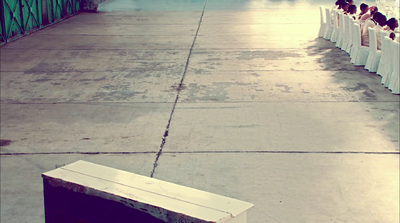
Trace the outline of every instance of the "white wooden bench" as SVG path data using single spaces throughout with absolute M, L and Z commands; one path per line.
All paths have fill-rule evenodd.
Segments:
M 44 198 L 46 223 L 61 222 L 75 222 L 80 223 L 97 222 L 175 222 L 179 223 L 200 222 L 214 222 L 245 223 L 247 218 L 246 212 L 253 204 L 235 199 L 151 178 L 112 168 L 83 161 L 73 163 L 42 174 L 44 187 Z

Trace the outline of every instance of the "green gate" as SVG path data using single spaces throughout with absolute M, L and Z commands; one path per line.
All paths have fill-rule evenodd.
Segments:
M 51 22 L 54 22 L 62 19 L 76 14 L 80 12 L 81 6 L 81 2 L 78 0 L 48 0 L 50 6 L 50 10 L 47 12 L 51 13 L 49 18 Z
M 2 45 L 14 39 L 25 35 L 42 28 L 50 24 L 54 23 L 81 12 L 82 6 L 81 0 L 0 0 L 1 28 L 1 45 Z

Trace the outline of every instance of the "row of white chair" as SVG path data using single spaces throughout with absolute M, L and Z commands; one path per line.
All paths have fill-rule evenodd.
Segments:
M 374 72 L 382 76 L 382 84 L 391 90 L 395 94 L 400 94 L 400 69 L 399 46 L 399 42 L 390 39 L 387 32 L 380 31 L 381 43 L 381 50 L 377 50 L 377 44 L 376 31 L 372 28 L 368 28 L 369 40 L 369 47 L 361 45 L 361 33 L 360 24 L 350 16 L 338 11 L 338 10 L 326 8 L 320 6 L 320 24 L 319 37 L 329 40 L 334 43 L 339 48 L 345 51 L 350 55 L 351 63 L 357 66 L 362 66 L 370 72 Z

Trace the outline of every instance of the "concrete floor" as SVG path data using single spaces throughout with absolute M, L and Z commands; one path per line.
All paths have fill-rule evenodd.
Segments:
M 380 84 L 380 77 L 350 63 L 348 54 L 335 47 L 333 43 L 316 37 L 319 29 L 319 5 L 333 6 L 331 1 L 203 0 L 114 0 L 102 5 L 99 13 L 84 13 L 1 47 L 1 140 L 12 140 L 9 145 L 1 146 L 1 223 L 44 222 L 42 184 L 41 173 L 78 160 L 84 160 L 247 201 L 256 205 L 248 212 L 248 222 L 299 223 L 345 222 L 399 223 L 399 97 Z

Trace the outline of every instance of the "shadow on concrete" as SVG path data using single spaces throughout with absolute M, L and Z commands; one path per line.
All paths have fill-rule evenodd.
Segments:
M 381 84 L 381 76 L 375 73 L 368 72 L 363 66 L 356 66 L 350 62 L 350 57 L 348 53 L 336 47 L 335 44 L 327 40 L 320 38 L 316 38 L 311 44 L 311 45 L 305 48 L 308 56 L 320 56 L 318 62 L 322 64 L 322 70 L 327 71 L 332 71 L 331 76 L 335 83 L 339 84 L 343 90 L 350 94 L 352 98 L 349 102 L 357 103 L 378 122 L 382 123 L 382 127 L 381 131 L 390 138 L 392 142 L 398 144 L 399 142 L 399 110 L 400 95 L 395 95 L 387 88 Z

